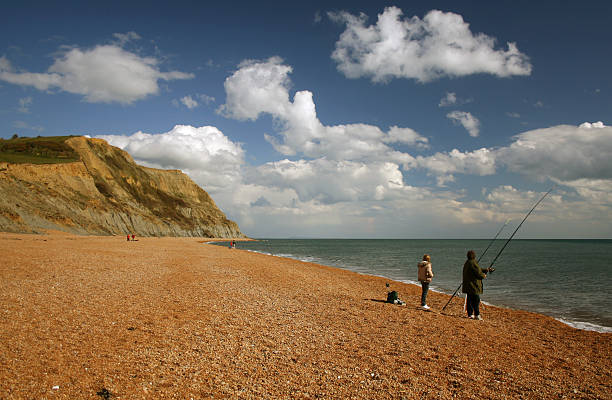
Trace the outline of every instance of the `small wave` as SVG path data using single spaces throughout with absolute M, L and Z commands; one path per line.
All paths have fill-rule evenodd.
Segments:
M 306 256 L 308 257 L 300 257 L 298 258 L 300 261 L 312 263 L 321 263 L 320 260 L 314 257 Z
M 603 333 L 612 333 L 612 327 L 607 327 L 591 323 L 578 321 L 573 321 L 567 320 L 560 318 L 554 318 L 561 322 L 574 328 L 582 330 L 593 331 Z
M 411 280 L 403 279 L 399 279 L 398 282 L 406 283 L 407 284 L 411 284 L 415 285 L 420 286 L 420 282 Z M 432 291 L 436 291 L 441 293 L 445 293 L 434 288 L 430 286 L 430 290 Z
M 256 250 L 249 250 L 247 249 L 246 251 L 254 253 L 259 254 L 270 256 L 275 256 L 274 254 L 267 252 Z

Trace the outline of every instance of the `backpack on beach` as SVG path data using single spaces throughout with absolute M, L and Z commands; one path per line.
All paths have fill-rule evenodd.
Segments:
M 398 292 L 396 291 L 389 291 L 387 297 L 387 303 L 395 304 L 398 299 L 399 301 Z

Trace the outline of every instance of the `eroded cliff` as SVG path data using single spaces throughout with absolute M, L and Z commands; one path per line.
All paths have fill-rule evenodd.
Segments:
M 58 164 L 19 164 L 0 162 L 0 230 L 12 232 L 40 232 L 46 229 L 54 229 L 80 234 L 123 234 L 132 233 L 143 236 L 188 236 L 234 238 L 244 237 L 236 223 L 227 219 L 208 194 L 179 170 L 161 170 L 143 167 L 136 164 L 127 152 L 112 146 L 100 139 L 90 139 L 83 137 L 73 137 L 64 141 L 79 155 L 80 161 Z

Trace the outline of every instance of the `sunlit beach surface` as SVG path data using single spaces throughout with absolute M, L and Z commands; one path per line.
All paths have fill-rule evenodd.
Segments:
M 431 313 L 419 310 L 420 287 L 394 281 L 392 285 L 407 306 L 386 304 L 386 279 L 309 263 L 206 244 L 201 238 L 142 238 L 127 242 L 124 237 L 75 236 L 66 234 L 30 235 L 4 233 L 0 235 L 0 399 L 45 398 L 340 398 L 366 399 L 415 398 L 611 398 L 612 334 L 575 329 L 552 318 L 529 312 L 486 306 L 483 322 L 464 318 L 460 301 L 439 313 L 449 296 L 435 291 L 428 296 Z

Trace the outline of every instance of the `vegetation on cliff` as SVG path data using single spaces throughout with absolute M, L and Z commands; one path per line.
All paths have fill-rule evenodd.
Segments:
M 74 162 L 79 160 L 79 155 L 64 142 L 72 136 L 38 137 L 34 138 L 24 137 L 18 137 L 15 135 L 10 140 L 0 139 L 0 162 L 19 163 L 46 164 Z

